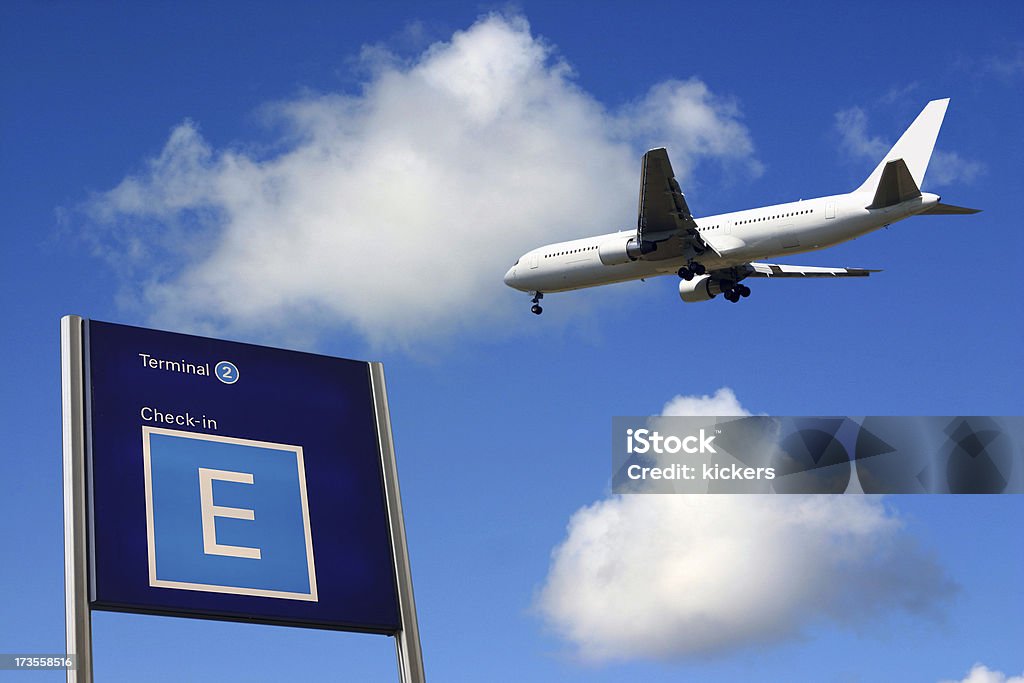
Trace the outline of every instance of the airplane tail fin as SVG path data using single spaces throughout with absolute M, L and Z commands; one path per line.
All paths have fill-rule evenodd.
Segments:
M 949 102 L 947 98 L 929 102 L 871 174 L 855 192 L 875 193 L 879 188 L 886 166 L 891 162 L 902 159 L 916 188 L 922 187 L 924 176 Z

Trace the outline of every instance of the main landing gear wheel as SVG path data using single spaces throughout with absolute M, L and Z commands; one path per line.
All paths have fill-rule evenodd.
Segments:
M 530 301 L 534 304 L 531 308 L 531 312 L 536 315 L 540 315 L 543 311 L 543 308 L 539 304 L 540 301 L 544 296 L 542 292 L 535 292 L 533 297 Z
M 694 262 L 680 268 L 678 272 L 679 277 L 687 281 L 691 281 L 696 276 L 703 276 L 706 272 L 706 267 L 702 264 L 698 262 Z
M 737 303 L 741 298 L 745 298 L 750 295 L 751 291 L 746 285 L 738 284 L 722 293 L 728 302 Z

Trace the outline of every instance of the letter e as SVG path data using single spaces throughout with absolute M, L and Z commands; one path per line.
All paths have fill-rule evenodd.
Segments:
M 254 484 L 253 474 L 199 467 L 199 476 L 200 496 L 204 553 L 210 555 L 217 555 L 261 560 L 261 550 L 257 548 L 221 544 L 217 543 L 215 517 L 221 517 L 248 520 L 255 520 L 254 510 L 214 505 L 213 499 L 212 480 L 218 480 L 249 484 Z

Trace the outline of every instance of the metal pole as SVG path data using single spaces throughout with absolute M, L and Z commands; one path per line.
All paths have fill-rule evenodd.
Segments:
M 402 507 L 383 367 L 380 362 L 370 362 L 370 375 L 380 447 L 398 591 L 399 609 L 402 627 L 395 635 L 400 683 L 425 683 L 425 674 L 420 641 Z
M 66 650 L 75 660 L 75 667 L 67 670 L 67 683 L 93 683 L 91 617 L 89 605 L 86 522 L 85 426 L 83 344 L 83 318 L 72 315 L 61 318 L 61 365 L 63 440 L 63 472 L 65 563 Z

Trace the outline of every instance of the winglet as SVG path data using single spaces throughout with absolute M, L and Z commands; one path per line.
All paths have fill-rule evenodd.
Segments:
M 889 162 L 899 159 L 903 159 L 915 184 L 918 188 L 922 187 L 925 174 L 949 101 L 945 98 L 929 102 L 888 153 L 856 192 L 874 192 L 880 183 L 885 168 Z

